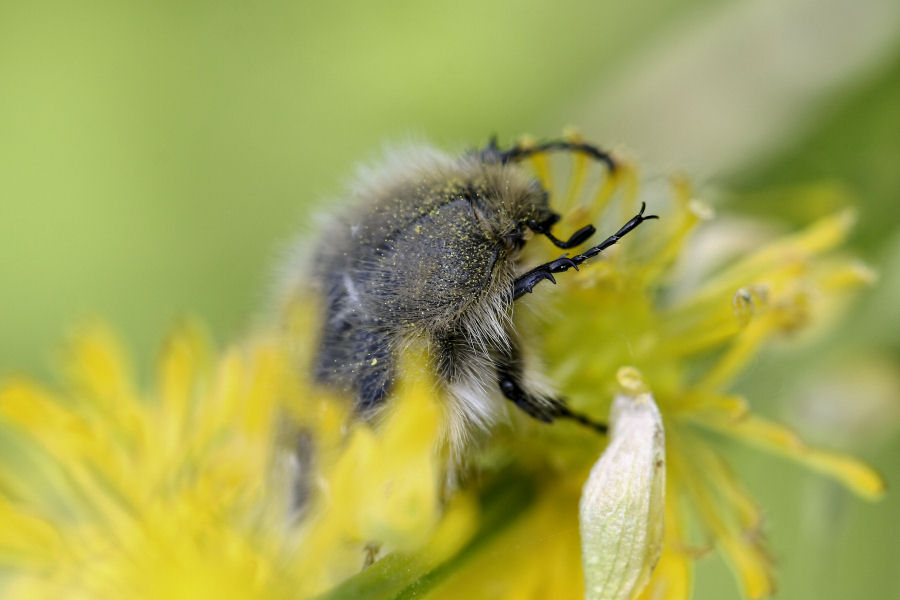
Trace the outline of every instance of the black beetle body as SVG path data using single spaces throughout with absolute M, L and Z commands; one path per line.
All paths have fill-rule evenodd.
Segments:
M 518 336 L 511 319 L 514 301 L 541 281 L 577 265 L 600 252 L 650 216 L 640 214 L 602 244 L 576 256 L 541 265 L 523 274 L 519 261 L 520 251 L 533 232 L 546 235 L 559 247 L 568 248 L 584 242 L 595 230 L 587 225 L 565 242 L 554 238 L 549 229 L 560 218 L 548 205 L 548 193 L 517 161 L 531 152 L 518 147 L 503 153 L 492 143 L 487 149 L 452 158 L 425 147 L 395 157 L 390 166 L 370 173 L 355 190 L 355 205 L 321 240 L 313 261 L 312 278 L 323 301 L 322 329 L 314 366 L 317 380 L 353 395 L 359 413 L 369 416 L 381 406 L 392 387 L 398 351 L 413 339 L 427 341 L 439 380 L 444 384 L 451 403 L 450 435 L 463 440 L 473 427 L 487 428 L 504 411 L 495 389 L 534 418 L 547 422 L 559 417 L 571 418 L 605 432 L 605 426 L 569 410 L 563 401 L 540 391 L 525 380 Z M 599 151 L 589 146 L 553 142 L 540 146 L 541 150 Z

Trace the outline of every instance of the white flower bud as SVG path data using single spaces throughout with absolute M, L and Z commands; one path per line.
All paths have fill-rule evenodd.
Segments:
M 640 381 L 640 375 L 632 368 L 620 370 L 619 381 L 632 394 L 620 394 L 614 401 L 610 416 L 610 443 L 594 466 L 583 488 L 580 504 L 580 525 L 585 586 L 585 598 L 591 600 L 626 600 L 635 596 L 645 587 L 662 550 L 664 521 L 665 479 L 665 450 L 664 431 L 660 414 L 651 395 L 635 383 Z

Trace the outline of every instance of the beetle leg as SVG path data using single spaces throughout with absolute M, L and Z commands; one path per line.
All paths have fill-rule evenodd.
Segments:
M 554 218 L 544 222 L 538 222 L 533 219 L 529 219 L 525 224 L 534 232 L 544 235 L 555 245 L 560 248 L 569 249 L 580 245 L 595 233 L 596 229 L 590 224 L 580 229 L 571 235 L 568 240 L 563 241 L 555 237 L 550 230 L 551 226 L 560 219 L 558 215 L 554 215 Z
M 626 223 L 615 233 L 599 244 L 578 255 L 571 257 L 564 256 L 534 268 L 516 279 L 514 283 L 513 300 L 517 299 L 526 293 L 531 293 L 535 285 L 545 279 L 555 283 L 555 279 L 552 274 L 566 271 L 570 268 L 575 268 L 588 259 L 598 254 L 607 248 L 613 245 L 643 222 L 652 219 L 657 219 L 658 215 L 643 215 L 646 206 L 643 202 L 640 212 Z M 584 228 L 572 236 L 577 236 Z
M 563 272 L 571 268 L 577 269 L 577 263 L 572 259 L 565 256 L 565 255 L 553 261 L 539 266 L 517 278 L 514 283 L 513 300 L 517 299 L 526 293 L 531 293 L 535 285 L 544 280 L 548 280 L 555 284 L 556 281 L 552 274 Z
M 598 432 L 605 434 L 607 430 L 607 425 L 593 420 L 587 416 L 573 411 L 566 405 L 564 399 L 541 396 L 527 391 L 522 384 L 521 363 L 514 343 L 511 339 L 511 345 L 509 350 L 503 352 L 497 365 L 497 371 L 499 387 L 506 398 L 513 402 L 518 408 L 536 420 L 546 423 L 550 423 L 559 418 L 573 420 Z
M 607 248 L 613 245 L 630 232 L 635 229 L 642 223 L 647 220 L 658 219 L 658 215 L 643 215 L 647 204 L 642 202 L 641 208 L 638 214 L 621 227 L 618 231 L 599 244 L 572 258 L 576 264 L 580 264 L 589 258 L 595 256 Z

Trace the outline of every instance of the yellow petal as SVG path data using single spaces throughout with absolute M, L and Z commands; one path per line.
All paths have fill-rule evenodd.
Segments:
M 689 600 L 692 587 L 692 574 L 693 570 L 690 558 L 685 554 L 666 547 L 663 551 L 646 588 L 637 596 L 637 600 Z
M 737 578 L 742 589 L 747 596 L 755 600 L 770 595 L 775 589 L 774 569 L 771 560 L 764 547 L 764 539 L 755 532 L 748 532 L 743 525 L 748 521 L 747 506 L 735 506 L 729 503 L 729 494 L 720 497 L 718 484 L 727 485 L 727 480 L 708 480 L 700 474 L 694 460 L 700 441 L 684 439 L 679 444 L 685 452 L 678 455 L 673 452 L 672 471 L 678 475 L 677 480 L 689 496 L 692 507 L 700 522 L 723 552 L 726 562 Z
M 528 157 L 544 189 L 549 190 L 553 190 L 553 180 L 550 162 L 546 153 L 535 153 Z M 535 147 L 537 141 L 531 136 L 527 135 L 523 135 L 519 137 L 518 145 L 523 148 Z
M 97 401 L 103 404 L 99 407 L 104 410 L 116 410 L 115 402 L 119 398 L 132 395 L 132 373 L 126 359 L 126 354 L 117 338 L 105 325 L 98 323 L 91 323 L 78 330 L 72 340 L 67 357 L 67 366 L 72 380 L 81 385 L 85 391 Z
M 642 281 L 651 282 L 657 281 L 662 274 L 674 263 L 685 247 L 685 241 L 700 221 L 712 218 L 713 212 L 711 208 L 693 197 L 693 189 L 688 180 L 681 176 L 673 176 L 671 180 L 671 187 L 677 209 L 670 219 L 664 222 L 665 231 L 658 233 L 653 237 L 666 240 L 662 247 L 651 255 L 647 263 L 642 266 L 639 277 Z
M 207 333 L 201 325 L 191 320 L 186 320 L 169 335 L 161 354 L 158 366 L 158 385 L 163 409 L 174 417 L 183 415 L 198 383 L 202 383 L 211 355 L 211 344 Z
M 749 414 L 746 418 L 731 420 L 715 417 L 703 421 L 729 434 L 758 447 L 787 457 L 813 469 L 835 478 L 857 494 L 871 500 L 876 500 L 882 497 L 885 491 L 885 481 L 878 472 L 859 460 L 842 454 L 810 447 L 791 430 L 781 425 Z
M 730 565 L 738 577 L 742 588 L 747 596 L 754 600 L 769 597 L 775 590 L 774 571 L 771 560 L 765 552 L 759 545 L 745 542 L 727 534 L 720 534 L 719 542 L 728 559 Z
M 604 210 L 616 191 L 618 184 L 621 179 L 617 172 L 612 173 L 602 178 L 601 182 L 593 197 L 590 201 L 587 206 L 582 206 L 580 212 L 588 213 L 589 216 L 595 217 L 600 214 Z
M 29 513 L 21 507 L 17 507 L 0 498 L 0 556 L 0 562 L 5 566 L 25 567 L 31 569 L 47 568 L 58 555 L 60 543 L 58 532 L 48 522 Z
M 665 511 L 665 542 L 661 556 L 647 586 L 636 599 L 639 600 L 690 600 L 693 584 L 693 554 L 687 549 L 685 512 L 678 495 L 673 492 L 675 475 L 674 471 L 667 480 L 667 493 Z
M 749 323 L 732 342 L 732 343 L 716 362 L 697 383 L 695 387 L 702 392 L 710 392 L 722 388 L 756 356 L 761 346 L 769 337 L 775 329 L 776 321 L 774 313 L 767 313 Z
M 65 363 L 69 381 L 74 384 L 72 398 L 79 411 L 83 411 L 97 427 L 109 429 L 123 443 L 133 443 L 140 438 L 145 425 L 143 408 L 135 390 L 133 373 L 127 355 L 119 341 L 109 328 L 100 323 L 92 323 L 84 326 L 76 332 L 68 348 Z
M 366 465 L 361 473 L 359 494 L 366 499 L 357 506 L 361 519 L 362 533 L 367 539 L 387 544 L 396 549 L 410 551 L 424 544 L 436 524 L 439 514 L 438 486 L 440 478 L 439 449 L 441 426 L 441 414 L 435 387 L 421 365 L 408 353 L 401 358 L 401 378 L 392 397 L 388 416 L 378 430 L 378 448 L 366 459 Z
M 569 181 L 567 191 L 562 202 L 553 208 L 562 213 L 568 213 L 574 204 L 578 194 L 583 188 L 587 171 L 588 161 L 586 155 L 577 152 L 573 157 L 574 163 L 569 177 Z
M 768 271 L 788 263 L 801 263 L 814 256 L 832 249 L 843 241 L 855 221 L 855 213 L 851 210 L 846 210 L 822 219 L 796 234 L 778 239 L 764 246 L 746 258 L 734 264 L 707 282 L 688 300 L 689 304 L 700 304 L 718 297 L 728 297 L 735 290 L 749 282 L 755 281 Z

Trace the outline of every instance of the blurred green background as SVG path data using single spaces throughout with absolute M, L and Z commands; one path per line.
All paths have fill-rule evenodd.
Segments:
M 551 137 L 570 124 L 607 146 L 628 148 L 653 174 L 683 169 L 715 197 L 721 212 L 763 215 L 790 229 L 853 199 L 861 214 L 852 249 L 880 271 L 882 280 L 855 303 L 848 319 L 813 346 L 772 348 L 740 384 L 761 412 L 790 422 L 816 442 L 862 455 L 883 471 L 893 487 L 900 481 L 900 308 L 900 4 L 895 0 L 589 2 L 484 2 L 457 0 L 450 2 L 20 2 L 0 2 L 0 371 L 51 376 L 54 349 L 69 326 L 89 315 L 101 315 L 120 331 L 147 365 L 164 333 L 181 313 L 199 314 L 223 341 L 241 335 L 264 305 L 277 257 L 298 232 L 315 230 L 309 215 L 341 191 L 356 162 L 377 158 L 385 142 L 424 138 L 454 150 L 482 144 L 492 132 L 509 141 L 522 132 Z M 872 506 L 808 471 L 736 446 L 730 455 L 768 512 L 769 529 L 780 572 L 780 597 L 791 599 L 900 598 L 900 494 Z M 715 556 L 700 561 L 695 598 L 726 598 L 738 595 L 724 564 Z M 829 192 L 809 195 L 810 184 Z

